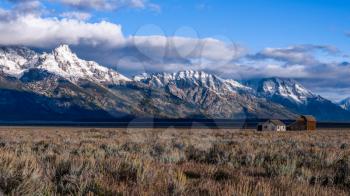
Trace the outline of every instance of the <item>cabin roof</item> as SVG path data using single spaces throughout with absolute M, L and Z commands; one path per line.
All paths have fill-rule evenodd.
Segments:
M 272 123 L 277 126 L 285 126 L 285 125 L 282 121 L 278 120 L 269 120 L 268 122 Z

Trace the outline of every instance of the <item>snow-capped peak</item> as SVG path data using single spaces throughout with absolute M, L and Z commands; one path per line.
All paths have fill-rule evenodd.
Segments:
M 43 69 L 61 76 L 66 78 L 72 81 L 76 81 L 80 79 L 85 79 L 103 83 L 114 83 L 116 84 L 122 81 L 131 81 L 128 78 L 118 73 L 111 69 L 102 66 L 92 61 L 86 61 L 78 58 L 76 54 L 72 52 L 68 45 L 62 45 L 57 48 L 53 50 L 53 52 L 48 54 L 46 53 L 40 56 L 39 61 L 38 68 Z
M 306 102 L 308 98 L 314 98 L 318 96 L 316 95 L 315 95 L 296 81 L 292 79 L 274 78 L 267 78 L 269 79 L 264 79 L 260 81 L 256 87 L 257 88 L 257 92 L 266 96 L 280 96 L 290 100 L 297 103 L 304 103 Z
M 350 111 L 350 97 L 347 98 L 339 102 L 338 105 L 342 107 L 343 109 L 348 110 Z
M 226 80 L 219 77 L 215 75 L 207 73 L 203 71 L 185 70 L 181 71 L 172 73 L 159 73 L 149 74 L 145 73 L 134 77 L 134 81 L 142 82 L 157 88 L 164 87 L 170 84 L 174 84 L 180 88 L 184 88 L 201 87 L 210 89 L 218 93 L 220 93 L 224 91 L 235 92 L 238 90 L 247 90 L 251 89 L 236 81 L 231 79 Z
M 27 71 L 32 68 L 41 69 L 63 77 L 74 82 L 78 81 L 80 79 L 84 79 L 102 83 L 117 84 L 126 81 L 131 81 L 128 78 L 111 69 L 102 66 L 92 61 L 86 61 L 78 58 L 78 56 L 74 53 L 72 51 L 68 45 L 61 45 L 55 49 L 50 53 L 39 54 L 25 47 L 0 47 L 0 72 L 19 78 Z
M 76 54 L 72 52 L 69 46 L 67 45 L 60 45 L 60 46 L 53 50 L 53 53 L 56 58 L 60 58 L 62 60 L 66 60 L 68 62 L 73 60 L 77 60 L 78 58 Z
M 147 73 L 143 73 L 138 75 L 137 75 L 133 77 L 133 80 L 139 82 L 143 81 L 144 80 L 145 80 L 151 76 Z
M 63 44 L 59 46 L 54 50 L 60 53 L 72 53 L 71 49 L 70 49 L 69 45 Z
M 1 47 L 0 50 L 0 72 L 3 72 L 9 75 L 17 77 L 20 77 L 26 69 L 33 67 L 36 62 L 37 62 L 38 56 L 35 52 L 27 48 L 23 47 Z
M 226 79 L 228 80 L 225 80 L 225 82 L 231 89 L 235 89 L 239 88 L 242 89 L 251 90 L 251 88 L 244 85 L 240 83 L 235 80 L 230 79 Z
M 163 73 L 144 74 L 133 77 L 135 81 L 139 81 L 147 83 L 154 87 L 163 87 L 169 84 L 170 83 L 175 83 L 189 86 L 200 85 L 204 87 L 212 88 L 216 88 L 217 84 L 223 81 L 219 78 L 213 75 L 205 73 L 206 72 L 201 71 L 185 70 L 187 71 L 182 71 L 171 73 L 167 73 L 163 72 Z

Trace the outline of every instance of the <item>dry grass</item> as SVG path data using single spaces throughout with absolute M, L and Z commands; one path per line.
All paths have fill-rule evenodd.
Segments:
M 0 194 L 31 195 L 183 195 L 350 195 L 350 131 L 320 131 L 316 133 L 258 133 L 251 131 L 223 130 L 147 129 L 94 129 L 72 128 L 0 128 Z

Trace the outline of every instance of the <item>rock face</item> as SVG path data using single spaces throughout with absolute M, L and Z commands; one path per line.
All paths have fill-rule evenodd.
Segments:
M 302 85 L 296 81 L 291 79 L 273 78 L 266 78 L 268 79 L 255 80 L 251 80 L 246 82 L 247 85 L 254 89 L 259 97 L 264 97 L 266 99 L 284 106 L 286 108 L 295 113 L 302 114 L 307 114 L 315 116 L 318 120 L 325 121 L 350 121 L 350 113 L 337 105 L 326 99 L 320 96 L 313 93 L 307 89 Z
M 180 100 L 196 106 L 208 118 L 279 118 L 294 118 L 295 114 L 287 110 L 280 105 L 262 99 L 255 96 L 252 89 L 233 80 L 224 80 L 214 75 L 199 71 L 193 71 L 189 70 L 170 74 L 166 73 L 161 73 L 139 76 L 136 77 L 138 82 L 144 83 L 148 87 L 161 90 Z
M 44 54 L 40 56 L 36 67 L 61 76 L 68 79 L 72 81 L 77 81 L 83 79 L 101 83 L 114 84 L 118 84 L 122 82 L 130 81 L 128 78 L 112 70 L 102 66 L 94 62 L 90 61 L 85 61 L 78 58 L 70 49 L 67 45 L 62 45 L 54 50 L 51 54 Z
M 19 78 L 26 72 L 34 68 L 46 71 L 68 79 L 73 82 L 76 82 L 83 79 L 101 83 L 114 84 L 118 84 L 122 82 L 130 81 L 128 78 L 112 70 L 91 61 L 80 60 L 71 50 L 68 45 L 61 45 L 50 53 L 39 54 L 27 48 L 21 47 L 4 47 L 0 48 L 0 70 L 4 73 Z
M 294 118 L 299 114 L 312 114 L 323 119 L 342 118 L 338 115 L 350 116 L 347 111 L 319 96 L 315 95 L 293 80 L 273 78 L 256 81 L 250 81 L 243 84 L 233 80 L 226 80 L 206 72 L 188 70 L 175 73 L 165 73 L 143 74 L 130 79 L 115 71 L 100 65 L 95 62 L 80 59 L 70 49 L 67 45 L 63 45 L 48 53 L 39 54 L 27 48 L 19 47 L 0 47 L 0 110 L 4 112 L 0 116 L 0 120 L 100 120 L 130 117 L 181 118 L 233 118 L 237 119 L 254 118 L 272 118 L 289 119 Z

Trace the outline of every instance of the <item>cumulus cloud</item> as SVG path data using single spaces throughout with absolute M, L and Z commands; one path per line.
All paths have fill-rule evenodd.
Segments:
M 43 18 L 31 15 L 25 15 L 12 20 L 4 20 L 0 21 L 0 45 L 23 45 L 31 47 L 51 48 L 63 43 L 75 45 L 83 44 L 93 45 L 103 44 L 107 47 L 112 47 L 120 44 L 124 39 L 121 31 L 121 27 L 118 25 L 104 21 L 96 23 L 89 23 L 73 19 Z
M 199 39 L 180 37 L 152 36 L 131 36 L 124 39 L 124 44 L 114 47 L 115 48 L 104 49 L 104 47 L 99 47 L 98 50 L 102 52 L 97 55 L 93 52 L 96 48 L 82 46 L 76 49 L 84 58 L 91 58 L 108 65 L 114 66 L 115 69 L 128 72 L 132 70 L 132 74 L 144 72 L 176 71 L 186 69 L 192 69 L 203 70 L 213 68 L 217 69 L 228 64 L 232 61 L 241 57 L 246 53 L 245 48 L 234 44 L 230 44 L 211 38 Z M 139 70 L 135 70 L 134 66 L 139 68 Z
M 21 45 L 32 47 L 47 49 L 51 49 L 61 44 L 68 44 L 72 46 L 78 54 L 85 58 L 96 61 L 102 64 L 107 65 L 121 67 L 131 70 L 135 64 L 141 64 L 147 69 L 154 71 L 172 70 L 175 71 L 182 67 L 204 69 L 212 63 L 216 62 L 216 67 L 226 64 L 244 55 L 246 50 L 242 47 L 232 43 L 226 43 L 217 39 L 209 38 L 200 39 L 196 38 L 158 36 L 124 36 L 120 25 L 104 21 L 92 23 L 84 20 L 90 16 L 80 12 L 69 12 L 61 14 L 61 18 L 51 17 L 45 17 L 30 13 L 19 15 L 15 14 L 14 10 L 0 10 L 0 45 Z

